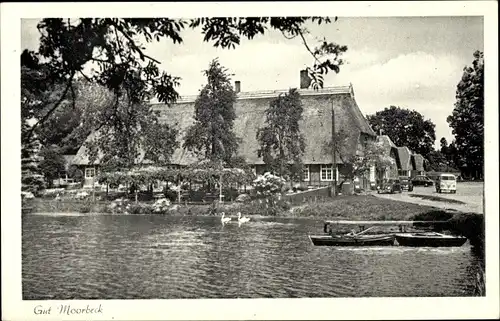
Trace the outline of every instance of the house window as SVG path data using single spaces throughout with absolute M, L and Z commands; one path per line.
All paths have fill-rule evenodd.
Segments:
M 93 178 L 95 175 L 95 169 L 93 168 L 86 168 L 85 171 L 85 178 Z
M 310 170 L 309 165 L 305 165 L 307 166 L 304 166 L 303 171 L 303 181 L 310 181 Z
M 332 165 L 321 165 L 321 169 L 320 174 L 321 181 L 333 181 L 333 172 Z

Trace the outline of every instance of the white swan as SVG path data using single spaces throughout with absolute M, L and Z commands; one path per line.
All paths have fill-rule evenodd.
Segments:
M 221 220 L 222 224 L 229 223 L 227 222 L 231 221 L 231 218 L 229 217 L 225 217 L 225 213 L 223 211 L 222 214 Z
M 238 222 L 241 223 L 246 223 L 246 222 L 250 221 L 250 218 L 245 217 L 241 217 L 241 212 L 238 212 Z

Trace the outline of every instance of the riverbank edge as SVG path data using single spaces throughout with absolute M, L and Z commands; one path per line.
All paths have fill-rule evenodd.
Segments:
M 484 215 L 472 212 L 453 211 L 422 205 L 417 205 L 395 200 L 382 199 L 371 196 L 356 196 L 354 197 L 326 198 L 316 202 L 312 202 L 286 207 L 275 206 L 274 215 L 263 215 L 255 208 L 259 204 L 249 203 L 236 203 L 195 205 L 175 204 L 165 213 L 155 213 L 148 211 L 146 206 L 140 202 L 132 205 L 147 211 L 145 212 L 118 213 L 110 211 L 111 201 L 94 202 L 45 200 L 36 199 L 25 203 L 23 209 L 23 214 L 54 214 L 61 213 L 61 216 L 100 215 L 155 215 L 188 216 L 213 216 L 225 211 L 227 216 L 235 216 L 237 211 L 245 215 L 256 219 L 277 218 L 295 218 L 324 220 L 328 219 L 349 220 L 397 220 L 434 221 L 447 221 L 447 224 L 435 224 L 436 230 L 448 230 L 453 233 L 466 236 L 473 245 L 484 248 Z M 336 213 L 329 216 L 328 213 Z M 372 212 L 381 212 L 376 214 Z

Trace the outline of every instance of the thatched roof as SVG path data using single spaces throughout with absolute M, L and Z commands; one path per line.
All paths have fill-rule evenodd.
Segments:
M 379 135 L 381 136 L 377 136 L 377 142 L 379 142 L 388 150 L 391 148 L 397 148 L 397 147 L 392 141 L 389 136 L 385 135 Z
M 374 137 L 376 136 L 360 110 L 354 98 L 352 86 L 326 88 L 318 90 L 299 89 L 304 109 L 303 116 L 300 126 L 301 131 L 305 138 L 306 148 L 303 160 L 304 164 L 325 164 L 332 163 L 331 153 L 324 147 L 331 139 L 332 120 L 331 113 L 332 107 L 335 112 L 335 125 L 336 131 L 344 130 L 349 133 L 348 148 L 354 152 L 358 145 L 359 137 L 361 133 Z M 258 129 L 265 124 L 265 112 L 270 102 L 280 94 L 289 92 L 286 90 L 276 90 L 278 91 L 238 92 L 235 107 L 236 118 L 234 124 L 234 129 L 236 136 L 242 139 L 239 149 L 239 155 L 244 157 L 248 164 L 264 164 L 257 154 L 259 146 L 256 135 Z M 181 147 L 175 150 L 171 160 L 171 164 L 186 165 L 199 161 L 194 155 L 182 148 L 182 141 L 189 126 L 193 124 L 194 103 L 197 96 L 187 96 L 179 98 L 176 103 L 169 106 L 165 104 L 156 103 L 152 104 L 153 109 L 160 112 L 160 120 L 176 127 L 179 131 L 178 139 Z M 78 151 L 76 159 L 81 165 L 85 164 L 84 147 Z M 336 162 L 341 163 L 339 155 Z
M 87 147 L 83 144 L 74 156 L 72 160 L 72 165 L 89 165 L 90 161 Z M 136 163 L 144 163 L 149 164 L 149 161 L 144 161 L 144 154 L 145 154 L 144 150 L 140 150 L 137 158 L 136 159 Z M 87 137 L 86 142 L 95 139 L 100 134 L 97 132 L 93 132 Z M 95 165 L 99 165 L 100 161 L 104 155 L 99 151 L 96 159 L 93 164 Z
M 413 154 L 412 156 L 414 167 L 415 170 L 420 171 L 424 171 L 424 158 L 422 155 L 418 154 Z

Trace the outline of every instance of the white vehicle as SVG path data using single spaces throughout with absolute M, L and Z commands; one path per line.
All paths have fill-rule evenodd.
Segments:
M 456 179 L 455 175 L 451 174 L 440 174 L 437 179 L 435 184 L 437 193 L 445 192 L 456 193 Z

